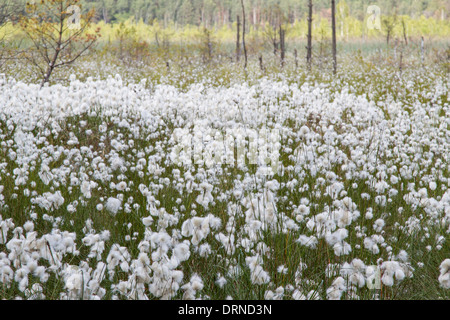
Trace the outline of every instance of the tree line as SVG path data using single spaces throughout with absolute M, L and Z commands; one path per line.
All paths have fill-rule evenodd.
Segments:
M 108 0 L 83 0 L 88 8 L 95 7 L 99 14 L 98 18 L 107 22 L 114 22 L 133 17 L 137 22 L 141 19 L 146 23 L 150 23 L 155 19 L 166 24 L 170 22 L 182 25 L 203 25 L 207 27 L 220 26 L 236 22 L 237 16 L 242 10 L 240 1 L 229 0 Z M 432 16 L 445 19 L 450 11 L 450 2 L 446 0 L 340 0 L 336 2 L 349 7 L 349 13 L 360 20 L 364 19 L 367 7 L 372 4 L 376 4 L 387 13 L 392 13 L 396 10 L 398 15 L 408 15 L 412 17 L 417 17 L 421 15 Z M 308 11 L 308 0 L 246 0 L 247 14 L 248 25 L 263 25 L 271 19 L 271 14 L 275 11 L 283 12 L 287 20 L 292 23 L 305 17 Z M 313 4 L 316 11 L 326 15 L 330 15 L 330 0 L 314 0 Z
M 237 15 L 242 14 L 242 8 L 241 1 L 229 0 L 81 0 L 80 4 L 86 12 L 95 7 L 97 14 L 95 20 L 110 23 L 116 23 L 132 18 L 136 21 L 141 20 L 149 24 L 156 20 L 165 25 L 171 23 L 181 26 L 188 25 L 204 26 L 208 28 L 229 25 L 237 21 Z M 337 0 L 336 5 L 348 8 L 348 14 L 362 21 L 367 14 L 367 7 L 371 5 L 378 5 L 382 10 L 382 14 L 390 14 L 407 15 L 413 18 L 423 15 L 440 19 L 447 19 L 450 15 L 450 1 L 444 0 Z M 273 13 L 282 12 L 287 22 L 291 23 L 306 18 L 308 13 L 308 0 L 245 0 L 247 20 L 247 26 L 254 26 L 263 25 L 273 19 Z M 331 9 L 329 0 L 313 0 L 314 12 L 330 18 Z M 2 0 L 4 2 L 12 2 L 23 11 L 30 0 L 16 0 L 12 1 Z M 1 17 L 1 0 L 0 2 L 0 21 Z

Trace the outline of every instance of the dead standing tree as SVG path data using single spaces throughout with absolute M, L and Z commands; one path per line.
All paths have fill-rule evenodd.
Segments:
M 32 44 L 31 48 L 25 52 L 24 57 L 26 59 L 39 70 L 42 78 L 41 87 L 50 80 L 51 75 L 55 69 L 72 64 L 92 47 L 99 36 L 100 28 L 92 32 L 88 32 L 95 13 L 92 9 L 85 14 L 81 14 L 81 7 L 80 0 L 42 0 L 35 3 L 28 3 L 26 8 L 27 14 L 21 17 L 20 22 L 21 29 L 23 30 Z
M 216 42 L 213 38 L 213 34 L 212 30 L 208 29 L 207 27 L 203 27 L 202 32 L 200 36 L 200 48 L 203 61 L 203 63 L 210 63 L 213 57 L 213 51 L 216 46 L 217 46 Z
M 240 17 L 241 16 L 237 15 L 237 32 L 236 49 L 236 61 L 239 62 L 240 60 L 241 51 L 240 44 Z
M 312 56 L 312 17 L 313 7 L 312 0 L 309 0 L 308 5 L 308 20 L 307 18 L 308 24 L 308 28 L 307 45 L 306 50 L 307 48 L 307 54 L 306 58 L 307 62 L 308 70 L 311 70 Z
M 332 45 L 333 65 L 333 73 L 336 74 L 337 70 L 337 52 L 336 33 L 336 7 L 335 0 L 331 0 L 332 20 Z
M 272 5 L 267 9 L 266 14 L 268 18 L 268 21 L 265 26 L 264 31 L 264 35 L 267 41 L 272 47 L 273 53 L 276 57 L 279 54 L 282 68 L 284 66 L 286 53 L 286 45 L 285 41 L 287 29 L 285 23 L 288 21 L 279 5 Z
M 284 29 L 282 25 L 280 25 L 279 29 L 280 47 L 280 52 L 281 66 L 284 67 L 285 61 L 286 46 L 285 43 L 286 30 Z
M 298 53 L 297 49 L 294 49 L 294 54 L 295 68 L 297 71 L 298 67 Z
M 248 61 L 246 43 L 245 44 L 246 20 L 246 16 L 245 11 L 244 0 L 241 0 L 242 11 L 243 19 L 243 30 L 242 34 L 243 44 L 244 55 L 245 61 L 244 68 L 246 71 Z
M 406 24 L 403 18 L 402 17 L 401 25 L 402 23 L 403 38 L 404 36 L 405 45 L 408 46 L 408 39 L 407 35 Z

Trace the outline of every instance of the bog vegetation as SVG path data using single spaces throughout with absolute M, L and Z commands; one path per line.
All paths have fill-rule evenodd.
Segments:
M 0 299 L 450 299 L 450 73 L 449 22 L 444 13 L 434 16 L 425 9 L 415 16 L 410 12 L 380 16 L 381 29 L 368 30 L 363 11 L 349 2 L 347 20 L 340 20 L 339 13 L 345 2 L 336 1 L 336 29 L 321 11 L 329 1 L 313 1 L 311 19 L 279 5 L 281 19 L 254 23 L 251 17 L 259 7 L 251 1 L 223 2 L 240 19 L 221 24 L 213 19 L 196 25 L 170 17 L 171 8 L 142 16 L 133 16 L 130 10 L 117 10 L 120 1 L 98 3 L 96 12 L 88 10 L 97 1 L 56 0 L 36 1 L 21 9 L 4 0 L 0 10 L 0 40 Z M 181 9 L 196 1 L 166 1 L 167 5 L 181 3 Z M 80 6 L 80 21 L 69 19 L 78 12 L 69 6 Z M 335 31 L 337 57 L 334 61 L 332 35 Z M 311 24 L 311 47 L 308 43 L 308 20 Z M 446 2 L 422 1 L 432 7 Z M 135 1 L 143 6 L 154 1 Z M 180 8 L 179 19 L 186 19 Z

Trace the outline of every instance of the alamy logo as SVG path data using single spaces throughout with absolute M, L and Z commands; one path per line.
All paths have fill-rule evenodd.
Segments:
M 220 131 L 212 128 L 194 130 L 182 129 L 175 129 L 172 138 L 175 142 L 175 146 L 171 153 L 171 160 L 177 165 L 191 165 L 193 164 L 204 165 L 209 168 L 215 165 L 232 165 L 243 166 L 247 163 L 252 165 L 256 165 L 267 168 L 267 175 L 276 174 L 279 169 L 279 165 L 280 135 L 279 130 L 263 128 L 259 130 L 247 129 L 228 129 L 224 131 Z
M 67 21 L 67 25 L 68 29 L 72 30 L 76 30 L 81 28 L 81 10 L 79 6 L 75 5 L 72 5 L 67 8 L 67 13 L 71 14 Z
M 367 28 L 370 30 L 376 29 L 377 30 L 381 30 L 381 8 L 376 5 L 369 5 L 367 9 L 367 14 L 370 15 L 367 20 Z

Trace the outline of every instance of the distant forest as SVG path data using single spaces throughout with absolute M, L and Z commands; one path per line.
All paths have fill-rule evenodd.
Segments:
M 207 27 L 220 27 L 224 25 L 231 25 L 242 12 L 241 1 L 237 0 L 81 0 L 84 9 L 96 8 L 98 21 L 102 20 L 108 23 L 113 22 L 121 22 L 133 17 L 135 21 L 142 20 L 150 25 L 155 19 L 164 24 L 173 23 L 178 26 L 191 25 L 203 25 Z M 338 0 L 337 5 L 345 8 L 348 14 L 360 20 L 364 20 L 368 6 L 374 4 L 380 6 L 382 14 L 393 15 L 391 14 L 407 15 L 413 18 L 423 15 L 427 17 L 433 17 L 438 20 L 449 19 L 450 15 L 450 0 Z M 304 19 L 307 11 L 307 0 L 244 0 L 247 13 L 248 25 L 262 25 L 272 19 L 274 14 L 282 13 L 287 22 L 293 23 L 294 21 Z M 331 16 L 330 0 L 313 0 L 314 12 L 324 17 Z M 18 0 L 26 2 L 28 0 Z

